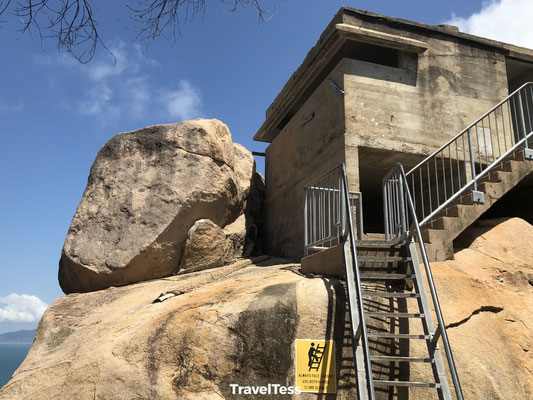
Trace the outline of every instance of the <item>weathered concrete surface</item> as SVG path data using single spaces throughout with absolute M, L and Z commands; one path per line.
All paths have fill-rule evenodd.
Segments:
M 301 261 L 301 269 L 304 274 L 314 274 L 338 277 L 339 278 L 344 278 L 343 249 L 343 245 L 337 245 L 326 250 L 320 251 L 302 258 Z
M 208 219 L 221 228 L 231 223 L 244 213 L 254 171 L 254 161 L 251 153 L 239 145 L 233 143 L 227 126 L 218 120 L 195 120 L 174 124 L 153 126 L 136 131 L 117 134 L 100 150 L 91 169 L 88 184 L 69 229 L 62 252 L 59 270 L 59 281 L 65 293 L 91 291 L 170 275 L 179 269 L 187 233 L 196 220 Z
M 266 150 L 266 179 L 267 183 L 265 201 L 266 239 L 267 253 L 288 257 L 301 257 L 303 253 L 303 186 L 344 161 L 344 118 L 343 97 L 332 89 L 330 81 L 326 79 L 317 88 Z M 342 85 L 342 70 L 336 67 L 327 77 Z M 313 114 L 312 118 L 305 122 Z
M 381 179 L 396 162 L 401 161 L 406 168 L 414 165 L 491 108 L 508 94 L 508 86 L 505 51 L 498 46 L 471 40 L 460 40 L 446 28 L 426 26 L 423 30 L 415 23 L 364 15 L 349 9 L 341 9 L 299 69 L 295 73 L 267 112 L 267 119 L 255 138 L 272 142 L 266 152 L 266 175 L 268 183 L 266 201 L 268 223 L 266 229 L 268 253 L 297 259 L 303 255 L 303 213 L 302 188 L 304 184 L 342 162 L 346 163 L 350 190 L 363 192 L 365 223 L 370 232 L 382 232 Z M 358 36 L 356 40 L 335 30 L 336 23 L 354 27 L 363 32 L 383 32 L 383 36 L 425 43 L 428 49 L 422 52 L 408 51 L 393 42 L 372 48 Z M 329 78 L 346 92 L 342 97 L 331 88 Z
M 518 218 L 481 221 L 479 225 L 467 229 L 461 238 L 464 245 L 469 246 L 455 254 L 455 260 L 432 264 L 432 269 L 458 372 L 466 399 L 527 399 L 533 397 L 533 369 L 531 324 L 533 307 L 533 226 Z M 422 380 L 431 378 L 429 370 L 416 365 L 411 372 L 411 377 Z M 430 399 L 425 391 L 413 389 L 410 399 Z M 409 329 L 414 333 L 419 332 L 419 326 L 412 322 Z M 410 354 L 415 356 L 420 349 L 412 345 Z
M 38 328 L 35 341 L 26 359 L 6 386 L 0 390 L 0 399 L 182 399 L 259 399 L 265 396 L 232 396 L 230 384 L 237 383 L 243 385 L 294 384 L 294 339 L 335 339 L 342 344 L 345 306 L 341 283 L 335 280 L 306 278 L 297 272 L 298 266 L 279 259 L 252 265 L 247 259 L 224 267 L 89 293 L 68 295 L 55 301 L 43 316 Z M 337 357 L 340 378 L 338 399 L 353 399 L 356 395 L 346 384 L 346 379 L 351 379 L 351 373 L 339 346 Z M 177 295 L 162 302 L 153 302 L 163 293 L 173 293 Z M 315 399 L 317 395 L 298 395 L 298 399 Z M 349 356 L 350 349 L 345 346 L 345 359 Z M 275 399 L 287 399 L 291 397 L 278 395 Z

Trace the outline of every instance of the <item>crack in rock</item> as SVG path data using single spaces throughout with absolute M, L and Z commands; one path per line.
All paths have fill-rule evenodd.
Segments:
M 475 310 L 467 317 L 457 322 L 451 323 L 446 326 L 446 329 L 451 328 L 453 328 L 461 325 L 465 323 L 470 320 L 473 316 L 478 314 L 482 312 L 487 312 L 498 313 L 502 311 L 503 311 L 503 307 L 487 306 L 483 306 Z

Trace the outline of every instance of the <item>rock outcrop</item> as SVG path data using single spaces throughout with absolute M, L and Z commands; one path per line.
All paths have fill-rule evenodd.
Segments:
M 270 260 L 255 264 L 245 259 L 227 266 L 89 293 L 72 294 L 56 300 L 44 314 L 37 331 L 37 337 L 26 359 L 16 372 L 13 378 L 0 392 L 0 399 L 144 399 L 258 399 L 266 396 L 240 396 L 232 394 L 230 384 L 253 385 L 279 384 L 294 385 L 294 338 L 336 338 L 342 344 L 345 306 L 341 282 L 318 278 L 309 279 L 298 273 L 299 266 L 279 260 Z M 341 368 L 342 376 L 350 377 L 350 368 Z M 344 398 L 356 398 L 352 388 Z M 287 399 L 291 397 L 279 395 L 270 398 Z M 303 399 L 316 397 L 299 395 Z
M 294 339 L 332 339 L 336 341 L 337 395 L 300 394 L 291 397 L 303 400 L 321 398 L 356 399 L 350 348 L 344 291 L 341 281 L 328 277 L 305 277 L 299 271 L 299 265 L 271 258 L 264 262 L 244 260 L 222 267 L 88 293 L 72 294 L 56 300 L 43 316 L 38 328 L 35 341 L 26 359 L 6 386 L 0 390 L 0 399 L 146 399 L 261 399 L 261 395 L 232 395 L 230 384 L 255 386 L 269 384 L 293 385 L 295 381 L 294 362 Z M 502 221 L 484 221 L 466 231 L 459 241 L 466 247 L 456 253 L 454 261 L 433 264 L 433 272 L 465 398 L 491 400 L 520 400 L 533 398 L 533 337 L 530 330 L 533 311 L 533 227 L 518 218 Z M 413 364 L 409 373 L 412 379 L 432 381 L 430 365 Z M 436 392 L 425 389 L 413 389 L 408 392 L 409 399 L 436 399 Z M 389 399 L 389 393 L 379 391 L 378 399 Z M 276 399 L 292 398 L 279 395 Z
M 258 195 L 250 193 L 252 182 L 256 182 L 252 154 L 241 145 L 233 143 L 227 126 L 216 120 L 193 120 L 176 124 L 158 125 L 116 135 L 100 150 L 92 166 L 87 186 L 67 234 L 60 261 L 59 274 L 60 285 L 65 293 L 92 291 L 166 276 L 179 271 L 189 231 L 198 220 L 209 220 L 212 225 L 222 229 L 244 215 L 251 217 L 256 213 L 247 204 L 248 195 L 255 199 Z M 246 226 L 256 233 L 255 222 L 247 217 Z M 243 244 L 233 252 L 232 257 L 238 257 L 244 250 L 244 240 Z M 246 230 L 241 230 L 240 235 L 250 238 Z M 227 253 L 224 263 L 232 260 Z
M 457 239 L 456 244 L 466 248 L 455 252 L 455 260 L 431 264 L 454 357 L 463 389 L 465 399 L 516 399 L 533 399 L 533 335 L 531 331 L 533 327 L 533 226 L 520 218 L 481 221 L 468 229 Z M 413 399 L 427 399 L 420 390 Z M 423 371 L 413 371 L 412 375 L 420 373 L 424 376 Z

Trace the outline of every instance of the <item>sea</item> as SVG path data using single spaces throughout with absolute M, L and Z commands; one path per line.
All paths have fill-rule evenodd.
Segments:
M 3 387 L 10 379 L 13 373 L 19 366 L 25 358 L 31 346 L 31 343 L 0 343 L 0 387 Z

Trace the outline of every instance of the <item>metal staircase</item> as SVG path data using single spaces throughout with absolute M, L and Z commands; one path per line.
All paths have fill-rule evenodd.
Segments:
M 453 382 L 457 399 L 462 400 L 462 394 L 430 270 L 418 226 L 409 232 L 406 226 L 401 227 L 402 234 L 392 240 L 372 241 L 362 240 L 354 235 L 353 202 L 350 198 L 344 164 L 305 186 L 305 226 L 306 250 L 322 250 L 328 246 L 342 246 L 350 326 L 350 332 L 359 400 L 375 399 L 380 391 L 399 390 L 408 388 L 432 390 L 439 399 L 452 399 L 440 343 L 445 351 L 448 369 Z M 400 164 L 386 177 L 390 181 L 388 187 L 397 199 L 409 199 L 409 190 Z M 432 380 L 409 379 L 410 366 L 415 363 L 426 364 L 431 372 Z M 420 248 L 437 321 L 436 327 L 425 288 L 424 277 L 421 269 L 414 238 L 421 244 Z M 393 209 L 399 211 L 391 217 L 398 217 L 397 225 L 406 217 L 400 214 L 407 210 L 416 221 L 412 201 L 408 204 L 392 202 Z M 412 342 L 421 342 L 426 345 L 422 354 L 410 355 Z M 409 325 L 408 320 L 419 320 L 420 332 L 414 333 Z

